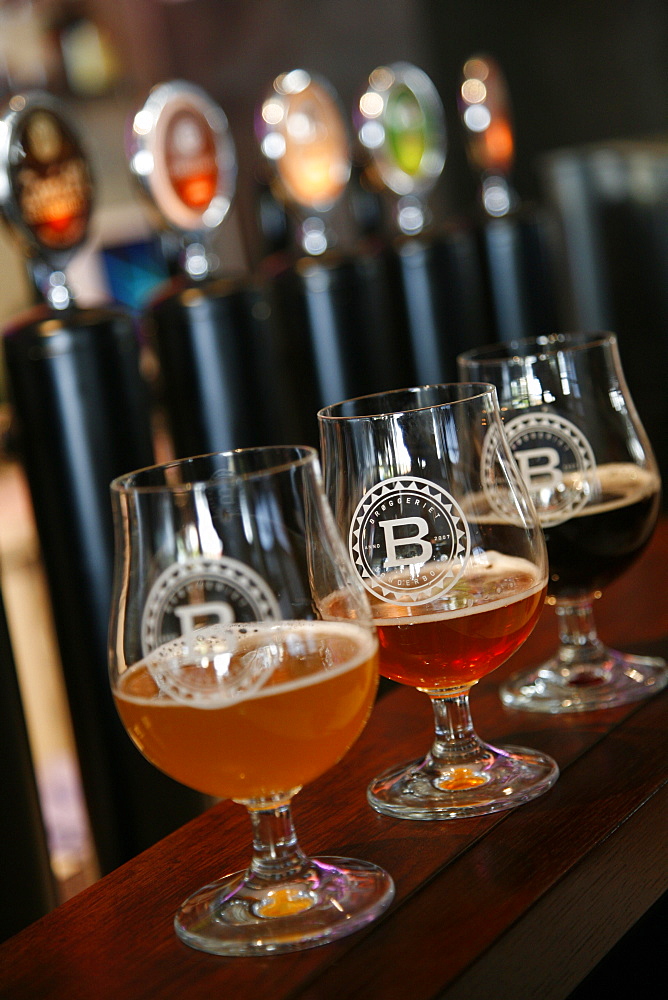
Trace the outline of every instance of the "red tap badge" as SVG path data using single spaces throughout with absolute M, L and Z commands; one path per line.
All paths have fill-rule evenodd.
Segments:
M 164 223 L 180 232 L 203 233 L 216 227 L 221 223 L 230 207 L 236 180 L 236 154 L 226 118 L 221 108 L 199 88 L 184 81 L 173 81 L 156 86 L 132 120 L 127 141 L 127 150 L 129 166 Z
M 211 129 L 203 115 L 194 109 L 182 109 L 173 115 L 167 126 L 165 140 L 165 162 L 168 176 L 177 194 L 188 208 L 197 211 L 202 211 L 208 207 L 216 192 L 218 181 L 218 172 L 215 143 Z

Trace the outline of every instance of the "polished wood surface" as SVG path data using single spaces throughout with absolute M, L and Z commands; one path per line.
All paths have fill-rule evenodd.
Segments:
M 384 866 L 394 876 L 398 896 L 382 919 L 342 941 L 303 952 L 263 959 L 221 959 L 182 946 L 172 931 L 172 915 L 185 895 L 223 873 L 244 867 L 249 857 L 250 829 L 244 809 L 224 801 L 0 946 L 0 997 L 4 1000 L 35 998 L 117 1000 L 226 997 L 321 1000 L 330 998 L 488 1000 L 564 998 L 668 887 L 666 856 L 668 821 L 667 691 L 635 705 L 576 716 L 548 717 L 503 709 L 495 690 L 504 675 L 549 653 L 557 640 L 554 612 L 547 606 L 538 626 L 521 651 L 475 689 L 471 701 L 477 730 L 487 740 L 541 748 L 557 758 L 562 776 L 549 794 L 510 812 L 467 820 L 435 822 L 398 821 L 374 813 L 365 802 L 365 783 L 384 766 L 424 753 L 431 739 L 431 710 L 426 696 L 398 687 L 380 700 L 362 737 L 342 763 L 295 798 L 294 816 L 302 847 L 310 854 L 335 853 L 368 859 Z M 596 603 L 600 638 L 625 650 L 668 654 L 668 521 L 663 520 L 643 558 Z

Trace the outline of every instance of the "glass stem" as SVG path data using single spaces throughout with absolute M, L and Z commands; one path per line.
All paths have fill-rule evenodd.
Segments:
M 469 702 L 469 689 L 465 688 L 447 696 L 430 695 L 435 719 L 435 740 L 430 753 L 436 762 L 443 766 L 464 765 L 479 760 L 484 746 L 474 731 Z
M 249 869 L 251 874 L 263 881 L 282 882 L 295 876 L 308 865 L 308 860 L 302 851 L 298 843 L 291 815 L 290 802 L 276 805 L 248 806 L 253 832 L 253 856 Z
M 593 602 L 590 596 L 567 601 L 558 601 L 555 608 L 557 616 L 560 645 L 558 655 L 559 662 L 566 669 L 576 665 L 591 665 L 605 660 L 605 647 L 598 637 L 593 612 Z

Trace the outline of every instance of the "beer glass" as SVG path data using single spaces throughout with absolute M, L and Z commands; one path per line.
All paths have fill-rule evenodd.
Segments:
M 309 448 L 273 447 L 196 457 L 134 472 L 115 480 L 111 486 L 116 532 L 116 557 L 110 635 L 110 676 L 115 703 L 128 735 L 148 760 L 176 780 L 206 795 L 234 800 L 248 808 L 253 830 L 253 855 L 248 869 L 212 882 L 185 901 L 175 916 L 176 935 L 193 948 L 221 955 L 263 955 L 311 947 L 353 932 L 385 909 L 393 898 L 393 881 L 383 870 L 361 861 L 336 858 L 308 859 L 298 845 L 290 815 L 290 799 L 307 783 L 338 763 L 359 735 L 371 712 L 378 683 L 377 641 L 364 592 L 353 571 L 324 496 L 316 452 Z M 326 621 L 318 609 L 323 603 L 329 608 Z
M 660 478 L 656 461 L 626 386 L 615 336 L 611 334 L 560 334 L 493 345 L 461 354 L 458 361 L 461 378 L 481 378 L 497 386 L 507 437 L 529 489 L 545 533 L 549 559 L 548 601 L 556 608 L 560 642 L 556 654 L 538 667 L 516 674 L 500 687 L 501 700 L 510 707 L 550 713 L 576 712 L 605 708 L 642 698 L 663 687 L 668 679 L 664 660 L 629 655 L 606 647 L 596 634 L 592 601 L 636 559 L 651 537 L 660 508 Z
M 470 385 L 432 385 L 366 396 L 326 407 L 319 415 L 326 492 L 360 578 L 366 588 L 380 641 L 380 671 L 384 676 L 426 692 L 433 704 L 436 737 L 425 759 L 394 767 L 371 782 L 366 796 L 377 811 L 397 817 L 432 820 L 471 816 L 510 808 L 538 796 L 551 786 L 559 774 L 554 760 L 538 752 L 516 747 L 497 748 L 482 741 L 473 730 L 468 695 L 475 682 L 505 661 L 529 635 L 542 610 L 547 580 L 547 560 L 544 541 L 534 510 L 504 436 L 494 387 Z M 491 516 L 483 498 L 495 488 L 504 492 L 505 506 Z

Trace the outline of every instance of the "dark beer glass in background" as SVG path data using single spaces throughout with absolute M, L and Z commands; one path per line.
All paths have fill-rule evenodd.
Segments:
M 661 484 L 658 467 L 625 382 L 615 336 L 607 333 L 572 333 L 496 344 L 464 353 L 458 359 L 460 378 L 486 380 L 496 385 L 506 433 L 533 500 L 545 534 L 550 566 L 548 601 L 556 607 L 560 642 L 555 656 L 533 669 L 516 674 L 500 687 L 502 700 L 507 706 L 551 713 L 574 712 L 605 708 L 640 699 L 664 687 L 668 677 L 664 660 L 629 655 L 606 647 L 596 634 L 592 601 L 639 556 L 650 539 L 659 513 Z
M 467 696 L 477 681 L 503 663 L 528 637 L 542 610 L 547 579 L 547 559 L 543 536 L 525 486 L 505 440 L 494 388 L 489 385 L 453 385 L 422 387 L 372 395 L 329 406 L 319 413 L 326 491 L 360 579 L 367 590 L 380 642 L 380 672 L 386 677 L 425 692 L 432 702 L 435 724 L 434 744 L 423 759 L 394 766 L 370 783 L 366 796 L 376 811 L 401 818 L 435 820 L 491 813 L 529 801 L 551 787 L 559 772 L 553 759 L 536 751 L 513 747 L 496 748 L 482 741 L 474 730 Z M 505 497 L 504 507 L 490 516 L 483 499 L 492 487 Z

